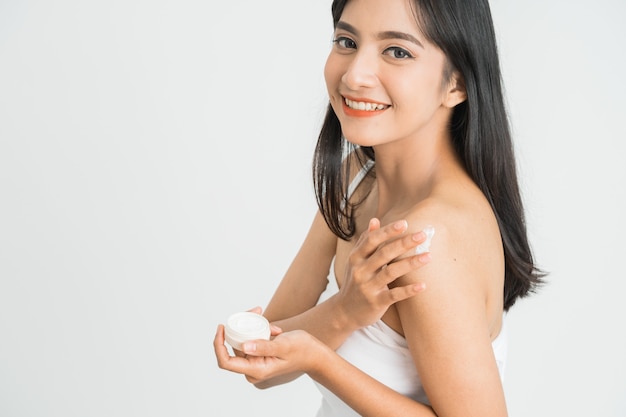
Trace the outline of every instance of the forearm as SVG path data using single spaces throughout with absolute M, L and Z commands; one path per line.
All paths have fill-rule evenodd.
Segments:
M 324 386 L 361 415 L 365 417 L 393 417 L 402 416 L 431 417 L 436 416 L 432 408 L 411 399 L 393 390 L 360 370 L 345 360 L 332 350 L 327 349 L 322 358 L 313 369 L 308 372 L 310 377 Z
M 306 311 L 292 317 L 278 320 L 272 321 L 273 324 L 279 327 L 284 331 L 299 330 L 304 330 L 317 338 L 333 350 L 341 346 L 348 336 L 358 329 L 348 318 L 346 314 L 341 310 L 336 295 Z

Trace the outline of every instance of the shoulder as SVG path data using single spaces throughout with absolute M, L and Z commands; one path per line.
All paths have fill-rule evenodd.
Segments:
M 500 234 L 498 224 L 492 209 L 482 194 L 474 193 L 459 194 L 452 196 L 431 196 L 412 208 L 406 215 L 410 232 L 417 232 L 431 225 L 435 230 L 435 236 L 432 241 L 432 250 L 442 254 L 458 253 L 460 261 L 467 256 L 476 256 L 480 253 L 486 251 L 490 252 L 501 246 Z
M 497 367 L 493 358 L 491 338 L 498 333 L 503 310 L 504 257 L 497 223 L 488 203 L 472 193 L 458 197 L 427 198 L 407 214 L 410 232 L 415 232 L 430 224 L 435 230 L 430 246 L 431 260 L 428 264 L 398 279 L 397 285 L 406 285 L 413 282 L 424 282 L 427 288 L 417 295 L 395 304 L 413 358 L 432 405 L 437 410 L 455 410 L 459 405 L 483 400 L 489 402 L 493 393 L 501 388 Z
M 449 306 L 451 311 L 467 303 L 485 303 L 486 299 L 492 298 L 499 302 L 504 281 L 504 257 L 498 225 L 492 210 L 482 195 L 471 192 L 461 195 L 429 197 L 413 208 L 406 216 L 410 232 L 415 233 L 427 227 L 434 229 L 429 248 L 431 263 L 399 279 L 397 284 L 407 284 L 411 282 L 425 282 L 427 289 L 424 297 L 420 297 L 420 306 L 437 305 L 441 307 Z

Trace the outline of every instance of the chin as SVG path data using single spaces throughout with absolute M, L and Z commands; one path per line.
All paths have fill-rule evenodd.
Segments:
M 343 131 L 343 135 L 348 142 L 358 146 L 367 147 L 371 147 L 385 143 L 387 138 L 380 135 L 374 135 L 372 131 L 366 132 Z
M 367 138 L 363 138 L 363 136 L 351 134 L 343 132 L 344 137 L 346 141 L 354 145 L 363 146 L 373 146 L 370 140 L 367 140 Z

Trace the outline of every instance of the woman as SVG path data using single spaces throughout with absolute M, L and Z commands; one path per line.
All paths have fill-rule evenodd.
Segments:
M 224 343 L 224 329 L 220 324 L 213 344 L 220 368 L 243 374 L 260 389 L 282 383 L 306 373 L 319 385 L 324 398 L 317 416 L 505 416 L 507 412 L 502 385 L 505 351 L 504 314 L 518 298 L 529 294 L 541 283 L 542 273 L 535 267 L 527 239 L 509 129 L 503 101 L 495 37 L 487 0 L 334 0 L 332 7 L 335 42 L 324 69 L 330 104 L 315 153 L 314 174 L 319 211 L 302 246 L 263 314 L 275 325 L 272 341 L 252 341 L 231 357 Z M 434 231 L 429 253 L 416 254 L 416 248 L 427 240 L 423 230 Z

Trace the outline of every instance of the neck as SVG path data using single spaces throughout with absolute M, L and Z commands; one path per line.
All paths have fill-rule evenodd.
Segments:
M 391 211 L 404 211 L 409 209 L 425 199 L 433 192 L 434 188 L 443 177 L 458 171 L 462 166 L 455 154 L 449 135 L 447 133 L 443 135 L 405 142 L 391 143 L 375 147 L 376 163 L 376 172 L 378 195 L 377 216 L 380 218 Z

